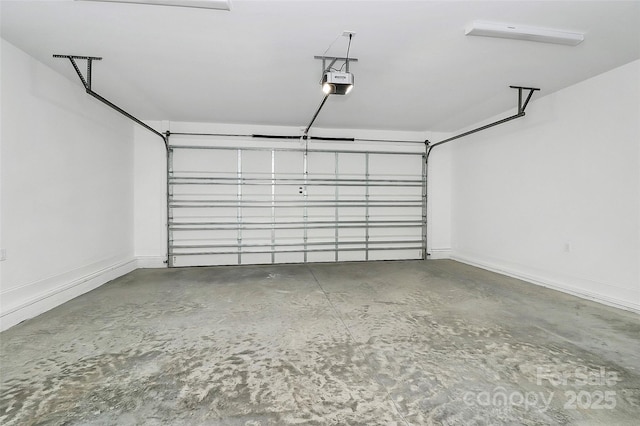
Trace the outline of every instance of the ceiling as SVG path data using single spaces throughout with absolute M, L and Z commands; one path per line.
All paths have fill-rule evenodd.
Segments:
M 346 30 L 355 31 L 349 55 L 359 60 L 351 65 L 356 85 L 348 96 L 331 96 L 313 126 L 329 128 L 375 129 L 424 131 L 454 131 L 515 107 L 517 94 L 508 85 L 540 86 L 535 99 L 640 58 L 640 1 L 269 1 L 232 0 L 231 11 L 65 0 L 57 1 L 0 1 L 1 33 L 3 38 L 77 83 L 79 91 L 83 88 L 68 60 L 51 58 L 53 54 L 98 55 L 104 60 L 94 63 L 93 89 L 140 118 L 158 120 L 276 125 L 306 127 L 321 100 L 321 63 L 314 55 L 345 56 L 349 39 L 340 35 Z M 585 41 L 576 47 L 524 41 L 464 36 L 464 27 L 474 19 L 585 32 Z

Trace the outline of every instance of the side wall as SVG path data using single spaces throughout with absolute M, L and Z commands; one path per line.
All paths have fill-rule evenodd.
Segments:
M 640 62 L 636 61 L 548 96 L 541 92 L 529 106 L 525 117 L 477 134 L 454 143 L 453 156 L 452 235 L 454 259 L 521 278 L 539 284 L 632 310 L 640 309 Z
M 135 253 L 139 267 L 163 267 L 166 259 L 166 176 L 165 151 L 160 138 L 141 128 L 135 128 Z M 432 157 L 430 172 L 428 225 L 429 241 L 428 251 L 432 254 L 430 258 L 447 258 L 450 252 L 450 187 L 451 183 L 450 152 L 448 148 L 444 148 Z M 232 134 L 252 134 L 295 135 L 301 132 L 300 128 L 286 127 L 174 122 L 148 122 L 152 127 L 173 132 L 192 132 Z M 333 137 L 343 137 L 421 141 L 425 139 L 442 140 L 447 135 L 430 133 L 381 131 L 347 129 L 329 129 L 315 128 L 311 131 L 314 136 Z M 370 142 L 370 149 L 390 149 L 388 144 Z M 345 146 L 327 143 L 327 149 Z M 407 144 L 398 144 L 398 149 L 407 149 Z M 228 144 L 241 143 L 234 139 L 230 139 Z M 414 144 L 413 150 L 423 148 Z M 295 145 L 299 142 L 291 141 Z
M 137 125 L 134 130 L 134 236 L 135 257 L 140 268 L 159 268 L 166 267 L 166 218 L 166 151 L 163 141 L 158 136 Z M 157 129 L 162 129 L 166 131 L 168 126 L 160 122 L 150 122 L 146 123 Z
M 133 125 L 117 113 L 86 95 L 79 82 L 73 82 L 42 64 L 2 39 L 1 100 L 2 104 L 1 155 L 1 247 L 6 250 L 6 260 L 2 261 L 0 292 L 1 329 L 5 329 L 23 320 L 39 314 L 134 269 L 133 246 Z

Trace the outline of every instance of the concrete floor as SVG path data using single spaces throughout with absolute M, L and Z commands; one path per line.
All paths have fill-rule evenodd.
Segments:
M 390 262 L 139 270 L 0 334 L 2 388 L 0 398 L 0 425 L 70 424 L 97 425 L 120 424 L 305 425 L 417 425 L 572 424 L 637 425 L 640 414 L 640 316 L 621 311 L 451 261 Z

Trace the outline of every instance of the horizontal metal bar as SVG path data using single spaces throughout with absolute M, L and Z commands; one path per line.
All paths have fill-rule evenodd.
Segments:
M 293 181 L 298 182 L 302 181 L 311 182 L 398 182 L 396 183 L 403 182 L 409 183 L 422 182 L 421 179 L 367 179 L 331 178 L 307 178 L 306 180 L 303 178 L 261 178 L 241 177 L 243 178 L 222 176 L 218 177 L 198 176 L 177 176 L 173 175 L 169 180 L 176 180 L 180 179 L 189 180 L 228 180 L 235 184 L 248 181 L 265 181 L 274 182 L 286 181 L 284 182 Z M 396 175 L 399 176 L 408 176 L 406 175 Z
M 304 229 L 305 222 L 282 222 L 278 223 L 252 222 L 245 222 L 241 223 L 235 222 L 178 222 L 170 221 L 169 225 L 170 229 L 179 232 L 200 231 L 235 230 L 239 229 L 246 230 L 293 230 Z M 374 228 L 378 229 L 391 228 L 414 228 L 422 225 L 422 220 L 390 220 L 348 221 L 313 221 L 307 222 L 308 229 L 351 229 Z
M 356 138 L 340 137 L 331 137 L 311 136 L 307 136 L 306 138 L 310 140 L 326 141 L 345 142 L 354 142 Z
M 253 137 L 253 134 L 235 134 L 213 133 L 206 133 L 180 132 L 171 132 L 170 135 L 173 136 L 203 136 L 230 137 Z
M 252 137 L 255 138 L 273 139 L 292 140 L 298 140 L 302 139 L 315 140 L 329 141 L 344 142 L 353 142 L 354 138 L 327 137 L 312 137 L 303 135 L 301 136 L 289 136 L 273 135 L 257 134 L 253 134 Z
M 281 182 L 276 185 L 281 186 L 294 186 L 321 187 L 321 186 L 356 187 L 370 186 L 371 187 L 421 187 L 422 185 L 417 183 L 399 182 L 395 182 L 391 181 L 387 182 L 379 182 L 367 185 L 366 186 L 366 181 L 356 182 L 337 183 L 318 181 L 305 183 L 303 179 L 299 181 Z M 253 181 L 241 182 L 236 182 L 230 181 L 226 182 L 204 181 L 186 182 L 188 181 L 176 181 L 172 179 L 168 182 L 172 185 L 181 186 L 193 185 L 198 186 L 236 186 L 241 184 L 248 186 L 261 186 L 272 185 L 266 181 L 262 182 Z
M 337 60 L 335 61 L 344 61 L 348 60 L 350 62 L 357 62 L 358 60 L 357 58 L 353 58 L 349 57 L 350 58 L 345 57 L 325 56 L 314 56 L 314 59 Z
M 314 249 L 307 249 L 263 251 L 237 251 L 215 252 L 204 252 L 182 253 L 178 253 L 170 252 L 170 256 L 191 256 L 214 255 L 236 255 L 240 253 L 244 255 L 251 254 L 270 254 L 272 253 L 277 254 L 323 252 L 339 252 L 370 251 L 374 251 L 421 250 L 421 246 L 419 247 L 369 247 L 368 249 L 362 248 Z
M 520 89 L 534 91 L 539 91 L 540 89 L 541 88 L 528 87 L 522 86 L 510 85 L 509 88 Z
M 266 208 L 269 206 L 253 205 L 226 204 L 222 205 L 215 204 L 211 205 L 206 204 L 192 205 L 177 204 L 171 203 L 170 208 L 234 208 L 238 207 L 247 208 Z M 301 207 L 318 208 L 325 208 L 339 206 L 337 207 L 361 208 L 365 208 L 368 204 L 335 204 L 315 205 L 300 203 L 301 204 L 296 204 L 276 206 L 278 208 L 297 208 Z M 416 207 L 422 207 L 422 202 L 416 202 L 416 204 L 397 204 L 393 205 L 377 204 L 373 204 L 369 203 L 367 207 L 385 208 Z
M 425 145 L 426 141 L 422 140 L 421 141 L 409 140 L 401 140 L 379 139 L 373 139 L 359 138 L 355 138 L 354 141 L 359 142 L 372 142 L 393 143 L 403 143 L 418 144 Z
M 293 135 L 277 135 L 255 134 L 235 134 L 213 133 L 189 132 L 172 132 L 170 136 L 199 136 L 222 137 L 240 137 L 257 138 L 272 139 L 297 140 L 305 136 Z M 380 139 L 345 137 L 332 137 L 312 136 L 308 136 L 308 140 L 331 141 L 362 142 L 402 143 L 420 144 L 424 145 L 426 141 L 404 140 Z
M 261 179 L 255 178 L 253 179 L 241 178 L 233 180 L 228 178 L 221 179 L 217 178 L 202 178 L 180 177 L 173 177 L 168 180 L 177 185 L 200 185 L 209 183 L 220 185 L 237 185 L 241 184 L 252 185 L 264 185 L 269 179 Z M 335 185 L 342 183 L 366 183 L 367 179 L 339 179 L 335 180 L 327 179 L 315 179 L 311 178 L 305 182 L 317 185 L 323 183 Z M 421 181 L 406 179 L 379 179 L 369 182 L 376 183 L 414 184 Z M 297 185 L 306 180 L 302 179 L 275 179 L 270 182 L 282 185 Z M 194 182 L 184 182 L 186 181 L 196 181 Z
M 354 142 L 356 138 L 350 137 L 326 137 L 314 136 L 286 135 L 253 134 L 224 134 L 202 133 L 172 133 L 172 135 L 186 135 L 201 136 L 224 137 L 248 137 L 256 139 L 264 139 L 297 140 L 304 139 L 325 141 L 348 142 Z
M 261 202 L 252 202 L 247 200 L 211 201 L 201 201 L 173 200 L 170 205 L 175 206 L 200 207 L 254 207 L 270 207 L 271 203 Z M 367 200 L 356 200 L 342 203 L 338 202 L 327 203 L 318 201 L 309 200 L 304 204 L 315 207 L 356 206 L 378 206 L 389 207 L 410 205 L 417 204 L 421 205 L 421 200 L 407 200 L 392 202 L 387 202 L 383 200 L 369 200 L 367 205 Z M 282 201 L 275 204 L 275 207 L 283 208 L 286 207 L 295 207 L 304 206 L 300 201 L 291 201 L 286 203 Z
M 286 225 L 303 225 L 304 223 L 311 224 L 365 224 L 369 223 L 380 224 L 409 223 L 420 222 L 417 220 L 370 220 L 366 221 L 363 220 L 359 221 L 312 221 L 304 222 L 300 221 L 282 222 L 274 222 L 275 225 L 281 224 Z M 170 223 L 174 225 L 238 225 L 238 222 L 179 222 L 171 221 Z M 272 225 L 272 222 L 248 222 L 244 221 L 242 225 Z
M 250 199 L 236 200 L 227 199 L 229 200 L 212 199 L 210 200 L 176 200 L 175 198 L 172 200 L 176 203 L 191 203 L 200 204 L 205 203 L 228 204 L 235 206 L 239 204 L 244 204 L 248 203 L 253 204 L 264 204 L 268 206 L 272 205 L 275 201 L 267 200 L 254 200 Z M 331 203 L 330 205 L 338 204 L 341 205 L 347 203 L 363 203 L 370 202 L 372 199 L 353 199 L 337 200 L 333 199 L 325 200 L 313 200 L 313 199 L 308 202 L 323 204 Z M 393 199 L 389 200 L 374 200 L 375 203 L 383 204 L 406 203 L 415 203 L 422 202 L 422 199 Z M 276 200 L 275 203 L 292 204 L 299 203 L 299 200 Z
M 200 178 L 228 180 L 238 180 L 236 169 L 230 172 L 218 172 L 210 170 L 172 170 L 169 176 L 173 178 L 187 179 L 192 178 L 196 179 Z M 243 175 L 242 179 L 250 179 L 269 180 L 273 179 L 280 180 L 301 180 L 301 172 L 273 172 L 278 177 L 272 177 L 270 172 L 253 172 L 243 171 Z M 353 179 L 362 179 L 363 174 L 366 178 L 366 173 L 346 173 L 342 174 L 343 178 L 335 178 L 335 173 L 327 173 L 311 172 L 312 179 L 328 180 Z M 416 173 L 381 173 L 372 175 L 374 179 L 394 179 L 403 178 L 406 180 L 412 180 L 420 176 Z
M 102 57 L 84 56 L 70 55 L 66 55 L 54 54 L 53 57 L 56 58 L 67 58 L 72 59 L 91 60 L 102 60 Z
M 253 186 L 262 186 L 267 185 L 267 182 L 249 181 L 239 181 L 235 182 L 231 181 L 224 182 L 206 181 L 187 182 L 183 181 L 177 181 L 174 179 L 170 180 L 171 185 L 178 185 L 182 186 L 187 185 L 196 185 L 200 186 L 204 185 L 221 186 L 225 185 L 234 186 L 240 185 Z M 366 181 L 358 182 L 334 183 L 335 182 L 324 182 L 320 180 L 313 182 L 304 182 L 304 180 L 299 181 L 279 182 L 279 186 L 361 186 L 365 186 Z M 410 187 L 423 186 L 417 184 L 414 182 L 406 182 L 400 181 L 396 182 L 390 181 L 388 182 L 377 182 L 368 186 L 389 186 Z
M 422 227 L 422 223 L 417 223 L 413 225 L 336 225 L 324 226 L 310 225 L 305 228 L 304 226 L 294 226 L 276 227 L 274 228 L 270 226 L 258 227 L 237 226 L 235 227 L 230 226 L 228 227 L 196 227 L 190 228 L 174 227 L 170 227 L 170 230 L 177 232 L 184 231 L 182 232 L 195 231 L 218 231 L 229 230 L 233 231 L 240 230 L 282 230 L 320 229 L 362 229 L 366 228 L 373 229 L 410 228 Z
M 252 134 L 251 137 L 253 138 L 274 139 L 296 140 L 300 140 L 302 136 L 298 135 L 276 135 L 256 134 Z
M 189 178 L 170 178 L 169 183 L 173 185 L 193 185 L 200 186 L 204 185 L 219 186 L 236 186 L 241 184 L 249 186 L 261 186 L 274 184 L 278 186 L 362 186 L 368 182 L 365 180 L 355 180 L 333 181 L 322 179 L 311 179 L 307 182 L 302 179 L 293 179 L 281 181 L 274 183 L 269 183 L 267 179 L 262 180 L 260 179 L 249 180 L 241 179 L 235 181 L 227 179 L 223 180 L 211 179 L 199 179 L 197 180 Z M 420 181 L 398 180 L 383 180 L 381 179 L 376 182 L 371 183 L 370 186 L 400 186 L 415 187 Z
M 172 249 L 204 249 L 227 248 L 233 247 L 246 248 L 275 247 L 292 247 L 305 245 L 306 244 L 302 241 L 294 243 L 281 243 L 273 244 L 269 243 L 261 244 L 231 244 L 209 245 L 172 245 Z M 366 244 L 366 241 L 342 241 L 312 242 L 307 240 L 306 245 L 318 246 L 329 245 L 351 245 Z M 392 240 L 388 241 L 369 241 L 368 244 L 380 245 L 381 244 L 418 244 L 422 245 L 422 240 Z
M 241 184 L 255 186 L 268 185 L 275 184 L 281 186 L 299 186 L 303 185 L 312 186 L 360 186 L 367 183 L 366 179 L 360 180 L 353 179 L 351 180 L 340 180 L 334 181 L 327 179 L 310 179 L 306 182 L 302 179 L 293 179 L 269 181 L 268 179 L 246 179 L 242 178 L 237 180 L 224 179 L 206 179 L 184 178 L 170 178 L 169 183 L 176 185 L 226 185 L 235 186 Z M 369 184 L 372 186 L 415 186 L 421 181 L 415 180 L 385 180 L 381 179 Z
M 335 187 L 333 186 L 350 187 L 359 187 L 368 186 L 363 183 L 358 183 L 337 184 L 329 183 L 311 183 L 305 184 L 303 180 L 299 182 L 284 182 L 279 184 L 279 186 L 304 186 L 313 187 L 328 186 Z M 171 185 L 177 185 L 184 186 L 189 185 L 208 186 L 206 185 L 213 186 L 236 185 L 240 183 L 222 182 L 170 182 Z M 413 184 L 403 183 L 399 184 L 389 183 L 377 183 L 368 185 L 370 187 L 422 187 L 422 184 Z M 269 183 L 247 182 L 243 185 L 252 186 L 257 186 L 272 185 Z
M 207 150 L 211 149 L 218 150 L 231 150 L 235 151 L 239 150 L 248 151 L 260 151 L 293 152 L 304 152 L 305 148 L 273 148 L 251 147 L 209 146 L 177 145 L 170 145 L 168 149 L 203 149 Z M 370 154 L 399 155 L 418 155 L 423 156 L 425 152 L 409 152 L 387 151 L 375 151 L 353 150 L 340 150 L 318 149 L 308 149 L 306 152 L 327 153 L 363 154 L 369 153 Z

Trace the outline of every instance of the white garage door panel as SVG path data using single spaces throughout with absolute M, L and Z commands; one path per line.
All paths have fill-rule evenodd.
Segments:
M 169 175 L 169 262 L 170 266 L 355 261 L 394 259 L 419 259 L 424 257 L 424 192 L 423 153 L 329 151 L 318 149 L 248 147 L 181 146 L 173 144 L 170 150 Z

